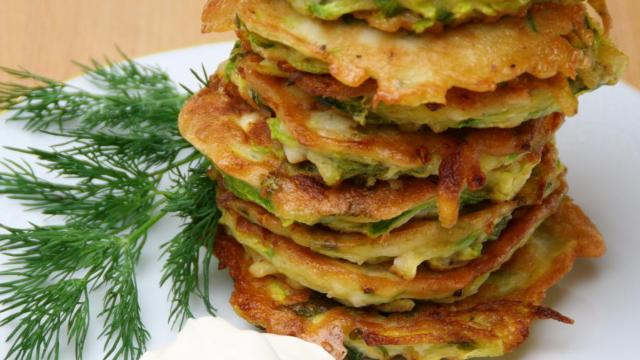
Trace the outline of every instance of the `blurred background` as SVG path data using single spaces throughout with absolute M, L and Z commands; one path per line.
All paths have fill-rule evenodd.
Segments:
M 57 79 L 66 79 L 80 73 L 70 60 L 85 62 L 92 57 L 100 59 L 106 55 L 117 60 L 116 44 L 131 57 L 233 38 L 233 34 L 200 34 L 200 12 L 206 0 L 0 0 L 0 66 L 25 68 L 34 72 Z M 630 58 L 630 64 L 625 80 L 640 89 L 640 0 L 608 0 L 609 6 L 614 19 L 613 37 Z M 4 74 L 0 74 L 0 81 L 8 79 Z

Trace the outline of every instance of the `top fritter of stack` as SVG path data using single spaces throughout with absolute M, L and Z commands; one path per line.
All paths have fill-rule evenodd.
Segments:
M 359 90 L 354 99 L 344 93 L 328 91 L 327 95 L 343 95 L 335 101 L 353 112 L 359 120 L 366 121 L 366 113 L 371 112 L 379 120 L 404 124 L 425 124 L 438 133 L 448 128 L 471 127 L 513 127 L 527 120 L 558 111 L 572 116 L 576 111 L 575 95 L 616 81 L 624 65 L 624 56 L 616 50 L 607 36 L 609 20 L 603 0 L 549 0 L 469 1 L 449 0 L 441 1 L 249 0 L 230 1 L 212 0 L 203 14 L 205 31 L 231 29 L 233 19 L 240 36 L 249 41 L 253 51 L 274 62 L 285 62 L 298 71 L 314 74 L 330 74 L 342 84 Z
M 607 36 L 609 20 L 603 0 L 526 1 L 413 1 L 211 0 L 203 13 L 204 31 L 236 30 L 242 45 L 237 50 L 224 71 L 245 98 L 276 113 L 268 122 L 271 137 L 282 144 L 288 163 L 312 162 L 323 181 L 334 189 L 322 194 L 324 206 L 315 206 L 303 183 L 288 184 L 296 197 L 279 194 L 257 199 L 284 222 L 329 223 L 335 230 L 358 230 L 374 237 L 404 223 L 413 215 L 433 208 L 433 188 L 411 186 L 412 179 L 438 175 L 437 210 L 443 226 L 454 226 L 461 203 L 483 200 L 509 200 L 520 190 L 535 165 L 530 156 L 551 139 L 559 124 L 550 114 L 576 114 L 578 95 L 606 84 L 615 84 L 627 61 Z M 249 185 L 265 196 L 265 179 L 256 174 L 273 172 L 275 161 L 261 161 L 258 171 L 240 178 L 242 186 Z M 366 178 L 367 192 L 344 188 L 343 180 L 354 177 Z M 335 197 L 363 203 L 345 210 L 331 201 Z M 401 186 L 390 182 L 370 186 L 378 180 L 401 180 Z M 506 176 L 496 170 L 511 166 Z M 402 194 L 393 193 L 393 187 L 402 189 Z M 493 128 L 489 130 L 467 130 L 471 128 Z

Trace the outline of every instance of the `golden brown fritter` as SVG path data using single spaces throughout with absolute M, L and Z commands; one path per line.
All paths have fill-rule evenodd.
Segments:
M 492 23 L 504 16 L 524 16 L 531 5 L 544 2 L 548 0 L 514 0 L 511 4 L 506 0 L 492 6 L 485 4 L 478 4 L 471 6 L 459 7 L 455 0 L 432 2 L 417 1 L 410 5 L 400 3 L 401 7 L 400 11 L 395 11 L 391 14 L 383 10 L 377 9 L 379 5 L 374 2 L 361 1 L 350 4 L 346 7 L 349 11 L 338 11 L 332 1 L 322 1 L 321 7 L 331 7 L 331 14 L 326 14 L 321 10 L 312 11 L 307 4 L 318 0 L 289 0 L 293 7 L 302 14 L 310 17 L 314 16 L 326 20 L 334 20 L 345 14 L 351 14 L 356 18 L 366 21 L 369 26 L 383 31 L 394 32 L 405 30 L 419 33 L 424 31 L 435 32 L 441 32 L 445 26 L 451 27 L 470 22 L 483 22 Z M 203 32 L 227 31 L 233 27 L 233 19 L 240 0 L 208 0 L 201 16 Z M 604 0 L 588 0 L 589 4 L 599 13 L 608 29 L 610 24 L 610 17 Z M 563 4 L 575 4 L 581 1 L 569 0 L 549 0 Z M 423 8 L 418 11 L 411 11 L 410 8 Z
M 331 187 L 327 186 L 316 176 L 293 170 L 277 150 L 279 145 L 271 139 L 271 134 L 266 122 L 268 116 L 250 108 L 237 96 L 235 87 L 215 77 L 210 86 L 191 98 L 180 113 L 180 133 L 200 151 L 208 157 L 223 174 L 241 181 L 243 187 L 252 189 L 261 199 L 261 205 L 282 219 L 311 224 L 339 220 L 361 223 L 371 223 L 395 218 L 437 199 L 437 206 L 442 223 L 449 228 L 455 224 L 460 206 L 460 197 L 467 188 L 471 192 L 485 193 L 484 197 L 501 200 L 509 200 L 520 190 L 533 167 L 539 162 L 543 147 L 563 121 L 563 117 L 557 114 L 527 123 L 513 129 L 493 129 L 459 130 L 436 135 L 425 129 L 414 134 L 384 133 L 378 137 L 373 133 L 361 144 L 358 139 L 344 140 L 324 138 L 305 129 L 304 118 L 296 114 L 305 114 L 305 109 L 281 98 L 283 105 L 278 105 L 282 117 L 294 127 L 293 133 L 307 145 L 341 147 L 364 155 L 373 152 L 390 153 L 409 162 L 423 162 L 436 157 L 442 158 L 438 167 L 438 179 L 405 177 L 390 181 L 378 181 L 370 187 L 356 181 L 346 181 Z M 498 156 L 506 154 L 524 154 L 520 158 L 522 162 L 517 161 L 505 169 L 498 168 L 485 174 L 481 169 L 480 160 L 484 156 Z M 502 171 L 511 174 L 519 171 L 520 177 L 512 176 L 506 189 L 492 176 Z
M 220 268 L 228 268 L 236 283 L 231 302 L 237 312 L 248 321 L 273 333 L 297 336 L 321 345 L 338 359 L 345 358 L 347 346 L 375 359 L 388 359 L 399 354 L 410 360 L 455 359 L 483 356 L 497 356 L 511 351 L 525 340 L 532 320 L 552 318 L 564 322 L 572 322 L 558 313 L 541 305 L 545 292 L 562 278 L 571 268 L 577 257 L 596 257 L 604 254 L 604 243 L 599 232 L 579 208 L 566 198 L 557 213 L 543 223 L 527 244 L 522 248 L 499 270 L 493 273 L 476 294 L 454 304 L 441 304 L 419 303 L 411 312 L 386 315 L 372 308 L 360 309 L 348 308 L 319 296 L 310 290 L 291 285 L 279 275 L 256 278 L 249 273 L 252 260 L 238 243 L 221 231 L 215 245 L 215 252 L 220 261 Z
M 376 80 L 369 79 L 357 87 L 350 87 L 333 78 L 324 64 L 293 51 L 240 28 L 237 32 L 241 45 L 234 50 L 230 62 L 237 67 L 247 67 L 246 62 L 256 63 L 255 70 L 274 76 L 287 78 L 287 86 L 294 84 L 312 96 L 320 97 L 322 102 L 342 111 L 361 124 L 395 123 L 413 127 L 425 124 L 438 133 L 450 128 L 472 127 L 476 128 L 497 127 L 514 127 L 528 120 L 544 116 L 554 112 L 560 112 L 570 116 L 577 112 L 577 96 L 595 89 L 602 85 L 615 83 L 624 69 L 627 59 L 601 30 L 594 30 L 593 38 L 582 44 L 574 38 L 571 43 L 577 47 L 586 47 L 590 65 L 577 71 L 576 77 L 570 78 L 560 73 L 550 78 L 540 79 L 526 73 L 499 84 L 494 91 L 478 92 L 455 87 L 450 88 L 446 94 L 446 104 L 428 103 L 417 106 L 391 105 L 373 101 L 377 88 Z
M 370 78 L 376 79 L 378 85 L 374 103 L 383 102 L 387 104 L 414 106 L 427 103 L 446 103 L 446 92 L 452 88 L 462 88 L 477 92 L 494 91 L 497 85 L 527 73 L 542 79 L 561 74 L 572 79 L 579 70 L 591 67 L 590 48 L 594 34 L 585 20 L 586 8 L 581 4 L 564 6 L 551 3 L 532 7 L 526 17 L 507 17 L 493 24 L 468 24 L 440 34 L 427 34 L 420 36 L 390 34 L 378 31 L 360 23 L 324 22 L 301 15 L 291 8 L 285 0 L 241 0 L 237 9 L 237 15 L 248 31 L 288 47 L 308 57 L 325 63 L 331 75 L 348 86 L 357 87 Z M 576 47 L 572 44 L 574 40 L 586 45 Z
M 539 79 L 525 75 L 500 85 L 494 92 L 475 92 L 463 89 L 453 88 L 448 91 L 446 97 L 446 105 L 438 104 L 426 104 L 417 107 L 391 106 L 383 104 L 373 107 L 370 100 L 375 93 L 375 82 L 370 80 L 358 87 L 348 87 L 329 75 L 308 73 L 289 68 L 287 74 L 287 82 L 293 84 L 310 95 L 320 97 L 323 102 L 330 104 L 336 109 L 354 117 L 358 122 L 363 124 L 394 123 L 410 128 L 425 125 L 435 132 L 441 132 L 451 128 L 461 128 L 465 127 L 482 128 L 495 127 L 508 128 L 517 126 L 528 120 L 547 115 L 554 112 L 561 112 L 567 116 L 575 115 L 578 107 L 577 95 L 573 93 L 568 79 L 560 75 L 547 79 Z M 286 64 L 279 67 L 288 68 Z
M 379 163 L 404 169 L 419 169 L 430 163 L 440 159 L 446 159 L 445 154 L 462 143 L 470 144 L 468 149 L 463 151 L 476 156 L 466 162 L 471 166 L 479 166 L 478 161 L 481 156 L 489 156 L 500 157 L 542 148 L 551 138 L 561 123 L 558 116 L 554 121 L 529 123 L 516 130 L 504 129 L 463 129 L 437 134 L 430 130 L 402 131 L 394 126 L 372 126 L 362 127 L 337 114 L 327 111 L 312 97 L 289 85 L 286 79 L 261 74 L 248 66 L 241 69 L 247 83 L 247 87 L 259 95 L 261 104 L 267 105 L 275 114 L 296 142 L 306 149 L 328 156 L 335 156 L 363 162 Z M 240 91 L 247 101 L 252 102 L 249 94 Z
M 486 244 L 481 255 L 462 267 L 441 271 L 435 271 L 424 267 L 419 269 L 414 278 L 404 279 L 389 271 L 386 265 L 358 265 L 342 260 L 335 259 L 319 254 L 288 239 L 252 223 L 235 211 L 221 207 L 222 216 L 220 221 L 237 241 L 253 251 L 282 274 L 306 287 L 313 289 L 350 306 L 360 307 L 370 305 L 388 304 L 398 300 L 408 299 L 412 300 L 457 301 L 474 293 L 490 273 L 496 270 L 509 259 L 516 250 L 524 245 L 539 225 L 557 209 L 566 191 L 566 185 L 547 197 L 541 204 L 519 209 L 497 239 Z
M 564 168 L 557 165 L 557 155 L 553 146 L 549 145 L 541 163 L 534 169 L 532 177 L 528 180 L 523 189 L 512 201 L 485 204 L 462 216 L 454 228 L 446 229 L 436 220 L 428 218 L 415 218 L 385 234 L 373 237 L 358 232 L 339 232 L 320 226 L 312 226 L 296 223 L 284 225 L 278 218 L 254 203 L 240 199 L 225 188 L 223 182 L 218 182 L 218 190 L 217 203 L 219 207 L 235 211 L 252 222 L 263 227 L 276 234 L 290 239 L 296 243 L 320 254 L 349 261 L 357 264 L 391 262 L 390 271 L 406 279 L 414 278 L 419 265 L 425 261 L 429 262 L 430 267 L 440 270 L 463 266 L 480 255 L 484 242 L 497 238 L 510 219 L 515 208 L 542 203 L 545 197 L 560 187 L 564 176 Z

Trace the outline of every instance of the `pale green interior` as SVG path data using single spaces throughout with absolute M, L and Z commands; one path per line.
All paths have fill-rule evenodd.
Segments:
M 444 25 L 461 22 L 466 20 L 483 17 L 493 17 L 505 14 L 514 14 L 531 4 L 552 1 L 562 3 L 576 3 L 576 0 L 436 0 L 287 0 L 299 13 L 325 20 L 335 20 L 345 15 L 363 11 L 373 12 L 375 16 L 382 18 L 389 18 L 399 15 L 404 12 L 412 12 L 416 17 L 411 30 L 419 33 L 439 23 Z
M 462 109 L 449 106 L 440 107 L 432 110 L 425 106 L 414 107 L 380 104 L 374 108 L 369 98 L 362 97 L 349 100 L 339 100 L 327 97 L 318 97 L 319 101 L 349 115 L 360 124 L 396 123 L 403 125 L 428 125 L 433 131 L 440 132 L 450 128 L 472 127 L 476 128 L 497 127 L 514 127 L 525 121 L 545 116 L 563 110 L 562 103 L 573 100 L 558 98 L 544 88 L 530 90 L 528 101 L 515 101 L 504 104 L 499 103 L 485 108 Z M 588 18 L 584 21 L 594 30 L 595 38 L 593 45 L 589 47 L 572 38 L 573 45 L 588 52 L 592 59 L 592 66 L 579 71 L 575 79 L 568 79 L 572 94 L 561 95 L 572 97 L 597 89 L 600 85 L 613 84 L 619 79 L 627 61 L 626 56 L 616 48 L 613 43 L 592 20 Z M 286 76 L 282 72 L 278 72 L 275 62 L 286 61 L 301 71 L 318 74 L 329 74 L 328 65 L 318 60 L 305 57 L 294 49 L 279 43 L 268 40 L 256 34 L 249 33 L 249 41 L 253 51 L 270 60 L 260 70 L 275 76 Z

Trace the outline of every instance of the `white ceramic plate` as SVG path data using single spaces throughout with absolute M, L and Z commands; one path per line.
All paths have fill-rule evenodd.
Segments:
M 580 260 L 570 274 L 558 285 L 549 292 L 545 304 L 577 320 L 572 327 L 553 321 L 540 321 L 533 326 L 528 341 L 507 359 L 583 360 L 622 359 L 640 359 L 638 323 L 640 319 L 640 278 L 637 266 L 640 249 L 640 113 L 640 93 L 622 84 L 614 87 L 605 87 L 581 98 L 580 115 L 568 120 L 557 136 L 562 160 L 569 166 L 570 193 L 602 231 L 607 241 L 608 251 L 605 257 L 597 260 Z M 151 233 L 138 267 L 139 289 L 143 319 L 151 335 L 150 348 L 157 348 L 173 340 L 177 331 L 171 329 L 167 322 L 169 307 L 167 286 L 159 288 L 161 264 L 159 246 L 166 241 L 176 232 L 179 222 L 175 219 L 164 219 Z M 211 72 L 228 56 L 232 43 L 222 43 L 173 51 L 139 58 L 140 63 L 156 65 L 167 71 L 174 81 L 196 88 L 196 81 L 189 72 L 190 68 L 199 69 L 203 63 Z M 219 315 L 241 328 L 252 328 L 232 311 L 227 301 L 231 292 L 232 283 L 226 272 L 215 272 L 212 279 L 213 300 Z M 19 124 L 1 122 L 0 145 L 44 147 L 57 141 L 47 136 L 30 134 L 23 131 Z M 28 221 L 48 221 L 35 213 L 27 212 L 15 202 L 0 196 L 0 223 L 15 226 L 26 226 Z M 94 316 L 87 344 L 86 359 L 101 359 L 102 342 L 94 340 L 100 332 L 99 323 L 95 318 L 101 300 L 94 297 L 92 312 Z M 0 148 L 0 158 L 15 158 L 15 154 Z M 0 356 L 4 357 L 8 345 L 0 341 Z M 1 328 L 0 337 L 5 338 L 11 329 Z M 196 307 L 198 316 L 206 315 L 203 309 Z M 72 358 L 72 353 L 68 351 L 63 358 Z M 80 79 L 73 82 L 80 84 L 85 83 Z

